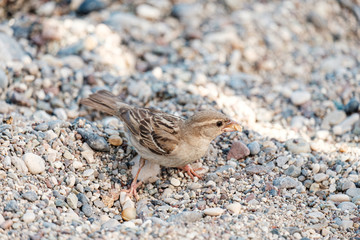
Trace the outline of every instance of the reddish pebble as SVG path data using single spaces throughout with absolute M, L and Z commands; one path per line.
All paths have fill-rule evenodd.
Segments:
M 6 221 L 1 224 L 1 228 L 6 229 L 8 229 L 12 226 L 13 222 L 12 220 L 8 220 Z
M 245 144 L 240 141 L 236 141 L 235 143 L 234 141 L 229 152 L 227 156 L 227 158 L 228 160 L 232 158 L 237 159 L 237 160 L 242 159 L 250 154 L 250 150 L 249 149 Z

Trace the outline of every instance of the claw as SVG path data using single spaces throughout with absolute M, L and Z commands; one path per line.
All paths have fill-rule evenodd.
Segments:
M 142 183 L 141 181 L 137 182 L 136 181 L 135 179 L 131 184 L 130 189 L 124 189 L 120 191 L 122 192 L 126 192 L 127 194 L 130 198 L 133 197 L 138 201 L 139 199 L 138 192 L 137 194 L 137 189 Z
M 193 169 L 188 163 L 187 165 L 186 165 L 183 167 L 177 167 L 180 169 L 184 171 L 190 176 L 192 180 L 194 180 L 194 176 L 198 177 L 200 179 L 203 177 L 201 176 L 200 175 L 196 173 L 196 171 L 201 170 L 202 170 L 204 169 L 200 167 L 200 168 Z

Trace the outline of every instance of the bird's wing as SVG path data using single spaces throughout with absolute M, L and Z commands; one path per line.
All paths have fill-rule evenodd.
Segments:
M 131 109 L 125 109 L 122 111 L 120 111 L 121 118 L 125 123 L 128 128 L 132 134 L 138 141 L 140 144 L 150 150 L 151 152 L 162 155 L 168 155 L 175 150 L 178 145 L 179 141 L 179 135 L 180 128 L 179 124 L 184 120 L 181 118 L 155 110 L 151 109 L 141 108 L 133 108 Z

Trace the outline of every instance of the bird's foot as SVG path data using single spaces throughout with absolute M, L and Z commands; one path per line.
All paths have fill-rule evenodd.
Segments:
M 137 182 L 136 181 L 136 180 L 131 183 L 130 189 L 124 189 L 120 191 L 124 192 L 128 193 L 127 194 L 130 198 L 133 197 L 138 201 L 139 199 L 138 192 L 137 194 L 137 189 L 142 183 L 141 181 Z
M 180 169 L 184 171 L 190 176 L 192 180 L 194 180 L 194 176 L 198 177 L 200 179 L 203 177 L 201 176 L 195 172 L 201 170 L 202 170 L 204 169 L 200 167 L 200 168 L 193 169 L 190 165 L 191 164 L 188 164 L 183 167 L 177 167 Z

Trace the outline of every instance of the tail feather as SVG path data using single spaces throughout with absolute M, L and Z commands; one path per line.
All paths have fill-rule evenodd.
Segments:
M 122 105 L 127 107 L 127 105 L 118 101 L 117 102 L 117 97 L 110 92 L 106 90 L 102 90 L 90 95 L 88 98 L 80 100 L 80 104 L 82 104 L 88 106 L 111 115 L 117 115 L 118 112 Z

